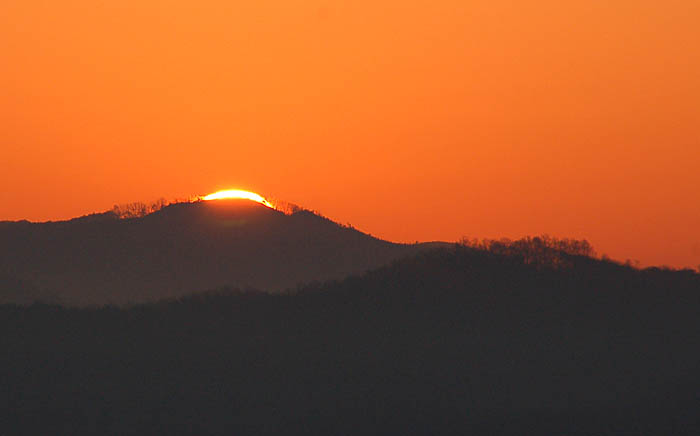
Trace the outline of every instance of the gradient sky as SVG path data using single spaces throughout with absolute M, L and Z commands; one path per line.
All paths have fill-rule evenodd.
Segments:
M 652 264 L 696 267 L 700 260 L 700 2 L 696 0 L 537 0 L 533 1 L 479 0 L 260 0 L 245 2 L 226 0 L 4 0 L 0 12 L 0 219 L 57 220 L 111 208 L 113 204 L 203 194 L 225 188 L 242 188 L 294 202 L 382 238 L 398 241 L 456 240 L 462 237 L 515 237 L 538 234 L 589 239 L 600 254 Z

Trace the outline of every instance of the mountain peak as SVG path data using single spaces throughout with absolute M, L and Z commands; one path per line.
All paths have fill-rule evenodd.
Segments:
M 148 205 L 124 209 L 133 214 L 121 218 L 115 212 L 91 215 L 65 222 L 28 224 L 8 223 L 0 227 L 0 265 L 16 279 L 21 280 L 70 304 L 97 304 L 134 302 L 181 296 L 190 293 L 223 287 L 254 288 L 274 293 L 306 282 L 338 279 L 386 264 L 398 258 L 415 253 L 420 247 L 382 241 L 356 230 L 338 224 L 313 212 L 300 210 L 287 214 L 251 199 L 232 198 L 212 201 L 182 202 L 164 205 L 152 212 Z

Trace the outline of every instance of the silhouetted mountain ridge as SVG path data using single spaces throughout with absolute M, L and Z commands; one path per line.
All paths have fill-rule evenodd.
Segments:
M 342 226 L 309 211 L 301 211 L 288 215 L 248 200 L 221 200 L 209 202 L 175 203 L 142 217 L 120 218 L 113 212 L 90 215 L 66 221 L 40 223 L 18 222 L 0 222 L 0 273 L 30 283 L 47 294 L 58 295 L 66 304 L 97 304 L 145 301 L 181 295 L 199 290 L 225 286 L 248 287 L 271 291 L 279 291 L 305 282 L 338 278 L 368 270 L 420 250 L 420 245 L 395 244 L 377 239 L 351 228 Z
M 700 306 L 700 274 L 654 268 L 643 270 L 586 256 L 586 244 L 531 237 L 520 241 L 496 241 L 425 251 L 357 276 L 305 286 L 288 295 L 227 289 L 125 308 L 69 309 L 50 305 L 0 306 L 0 345 L 8 357 L 0 361 L 6 419 L 0 422 L 10 434 L 68 433 L 72 434 L 295 435 L 361 434 L 432 435 L 697 435 L 700 430 L 700 373 L 700 331 L 697 311 Z

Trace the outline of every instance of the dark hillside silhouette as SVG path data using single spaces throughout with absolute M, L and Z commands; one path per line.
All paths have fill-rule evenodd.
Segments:
M 19 280 L 36 290 L 39 299 L 54 301 L 57 296 L 64 304 L 96 304 L 138 302 L 178 296 L 198 290 L 224 286 L 251 287 L 268 291 L 279 291 L 306 282 L 344 277 L 353 273 L 360 273 L 423 249 L 420 245 L 393 244 L 340 225 L 313 213 L 301 210 L 288 216 L 249 200 L 221 200 L 213 202 L 178 203 L 163 207 L 127 207 L 67 221 L 42 223 L 0 222 L 0 274 Z M 17 297 L 16 289 L 3 290 L 0 286 L 0 302 L 27 302 L 26 296 Z
M 695 435 L 700 434 L 700 276 L 692 271 L 642 270 L 585 256 L 590 249 L 578 242 L 536 238 L 519 241 L 487 242 L 425 252 L 357 277 L 303 287 L 287 294 L 221 291 L 128 308 L 70 309 L 47 305 L 0 307 L 1 434 L 149 435 L 154 434 L 225 435 Z

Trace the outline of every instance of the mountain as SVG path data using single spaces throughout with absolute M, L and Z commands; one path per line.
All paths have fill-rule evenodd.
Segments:
M 39 223 L 21 222 L 0 222 L 0 277 L 8 277 L 5 281 L 0 280 L 0 302 L 24 302 L 33 298 L 61 302 L 72 305 L 139 302 L 184 295 L 192 292 L 229 286 L 278 292 L 308 282 L 335 279 L 362 272 L 423 249 L 424 245 L 395 244 L 377 239 L 354 229 L 342 226 L 311 212 L 302 210 L 288 215 L 252 201 L 239 199 L 173 204 L 141 217 L 123 219 L 112 213 L 95 214 L 67 221 Z M 23 289 L 32 289 L 29 294 L 16 291 L 20 281 Z
M 248 292 L 202 293 L 187 298 L 137 306 L 71 309 L 48 305 L 0 306 L 0 383 L 0 434 L 203 435 L 679 435 L 700 435 L 700 320 L 700 275 L 691 271 L 641 270 L 576 254 L 580 250 L 571 243 L 554 250 L 552 244 L 537 238 L 516 243 L 499 243 L 477 248 L 460 246 L 423 252 L 364 274 L 336 281 L 306 286 L 289 295 Z

